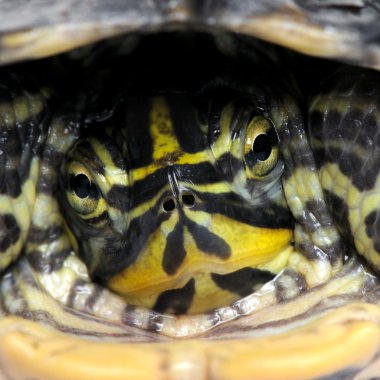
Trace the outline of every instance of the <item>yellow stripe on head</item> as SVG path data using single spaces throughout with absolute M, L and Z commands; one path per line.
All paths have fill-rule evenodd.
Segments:
M 153 139 L 153 159 L 155 163 L 161 163 L 171 164 L 177 161 L 178 157 L 183 154 L 174 130 L 170 114 L 170 109 L 166 99 L 163 97 L 154 97 L 152 100 L 152 105 L 150 115 L 150 122 L 151 120 L 150 129 L 151 135 Z

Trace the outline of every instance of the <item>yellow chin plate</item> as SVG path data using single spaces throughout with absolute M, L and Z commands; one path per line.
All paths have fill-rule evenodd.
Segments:
M 111 279 L 108 285 L 110 289 L 123 296 L 126 301 L 135 305 L 152 308 L 161 293 L 168 290 L 182 288 L 193 278 L 195 282 L 195 293 L 189 313 L 200 313 L 211 310 L 217 307 L 226 306 L 240 298 L 239 294 L 230 292 L 222 289 L 211 279 L 210 274 L 214 273 L 222 275 L 228 274 L 247 267 L 270 271 L 276 274 L 287 266 L 288 259 L 291 249 L 289 249 L 293 234 L 292 230 L 286 229 L 277 229 L 259 228 L 235 221 L 221 215 L 213 215 L 208 228 L 212 233 L 223 238 L 230 248 L 231 254 L 228 258 L 222 258 L 212 254 L 205 253 L 199 250 L 193 237 L 185 227 L 184 232 L 184 245 L 186 256 L 177 271 L 171 275 L 165 272 L 162 265 L 164 252 L 167 240 L 167 231 L 172 231 L 177 220 L 172 218 L 162 224 L 161 229 L 157 230 L 149 239 L 145 248 L 134 263 L 122 272 Z

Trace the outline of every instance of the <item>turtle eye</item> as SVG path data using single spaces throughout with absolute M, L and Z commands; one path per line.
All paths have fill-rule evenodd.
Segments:
M 90 171 L 83 165 L 74 161 L 68 165 L 67 170 L 66 195 L 69 203 L 72 207 L 82 218 L 87 219 L 92 218 L 100 212 L 101 200 L 102 200 L 101 193 L 92 176 Z
M 244 161 L 246 172 L 248 178 L 260 178 L 265 176 L 270 173 L 272 169 L 276 166 L 279 157 L 278 140 L 277 134 L 273 125 L 270 120 L 263 116 L 255 116 L 250 122 L 247 127 L 244 142 L 243 152 L 244 156 Z
M 88 198 L 90 194 L 92 189 L 92 185 L 89 178 L 88 179 L 87 175 L 81 173 L 73 176 L 70 179 L 70 187 L 79 198 L 84 199 Z

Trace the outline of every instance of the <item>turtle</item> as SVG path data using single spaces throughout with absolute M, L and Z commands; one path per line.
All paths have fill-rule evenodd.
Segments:
M 380 63 L 380 4 L 376 1 L 347 0 L 263 1 L 174 0 L 126 1 L 0 1 L 0 122 L 1 128 L 0 153 L 0 371 L 2 379 L 71 379 L 81 377 L 100 379 L 163 379 L 369 379 L 379 377 L 380 326 L 379 289 L 378 147 Z

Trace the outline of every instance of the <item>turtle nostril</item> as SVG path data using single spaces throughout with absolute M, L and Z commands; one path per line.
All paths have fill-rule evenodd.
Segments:
M 172 212 L 175 208 L 176 206 L 174 200 L 171 198 L 167 198 L 163 203 L 163 210 L 166 212 Z
M 182 201 L 185 206 L 189 208 L 193 207 L 195 204 L 195 198 L 193 194 L 189 193 L 184 193 L 182 196 Z

